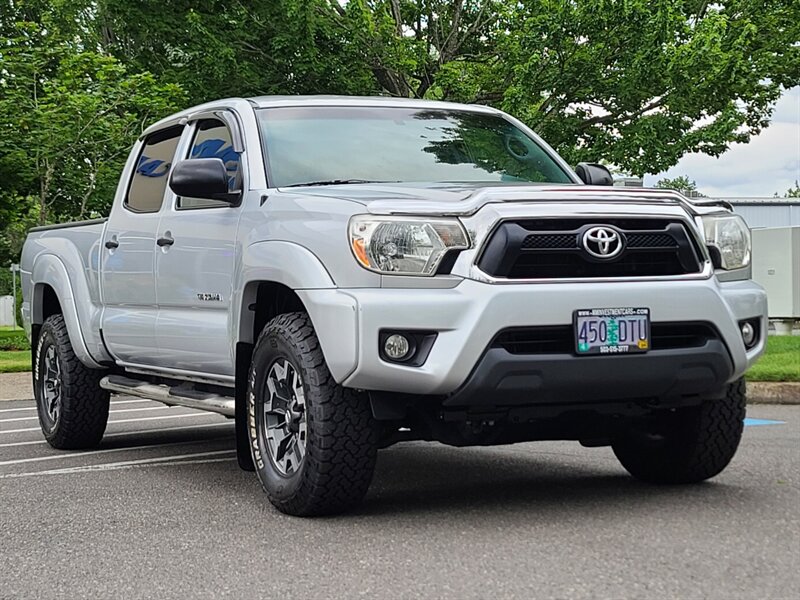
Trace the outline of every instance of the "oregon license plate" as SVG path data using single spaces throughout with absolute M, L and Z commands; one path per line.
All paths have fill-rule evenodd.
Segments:
M 650 349 L 650 317 L 648 308 L 603 308 L 599 309 L 582 309 L 574 311 L 574 320 L 576 347 L 577 354 L 582 355 L 630 353 L 641 353 Z

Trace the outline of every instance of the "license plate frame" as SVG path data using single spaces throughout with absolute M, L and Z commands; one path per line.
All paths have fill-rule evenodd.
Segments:
M 640 354 L 645 353 L 651 349 L 651 324 L 649 307 L 614 307 L 612 308 L 598 308 L 578 309 L 573 312 L 573 329 L 576 355 L 587 356 L 631 354 Z M 601 330 L 600 323 L 604 324 L 605 341 L 601 341 Z M 624 342 L 619 342 L 620 333 L 623 333 Z M 593 341 L 589 339 L 592 332 L 596 335 Z M 590 326 L 591 322 L 596 324 L 593 332 Z M 587 329 L 582 332 L 582 327 L 585 322 Z M 643 329 L 646 337 L 640 337 Z M 620 328 L 620 320 L 625 321 Z

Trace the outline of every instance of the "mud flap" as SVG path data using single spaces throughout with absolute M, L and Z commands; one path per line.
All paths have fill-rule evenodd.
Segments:
M 239 467 L 245 471 L 256 471 L 252 458 L 247 430 L 247 409 L 246 398 L 248 381 L 247 379 L 254 345 L 246 343 L 237 343 L 236 348 L 236 375 L 235 398 L 235 419 L 236 453 Z

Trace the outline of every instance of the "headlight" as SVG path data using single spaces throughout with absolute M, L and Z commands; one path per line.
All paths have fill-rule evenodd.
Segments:
M 400 217 L 376 217 L 365 215 L 358 215 L 351 218 L 349 226 L 349 239 L 351 248 L 356 259 L 362 266 L 370 270 L 385 274 L 433 276 L 447 250 L 457 250 L 469 248 L 469 237 L 461 224 L 457 219 Z
M 702 218 L 706 243 L 710 248 L 715 249 L 719 255 L 719 265 L 714 265 L 725 270 L 739 269 L 749 265 L 751 253 L 751 240 L 749 228 L 740 216 L 732 214 L 706 216 Z

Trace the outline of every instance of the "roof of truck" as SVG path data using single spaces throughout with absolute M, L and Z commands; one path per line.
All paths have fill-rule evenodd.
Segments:
M 162 119 L 145 129 L 140 138 L 150 134 L 154 131 L 189 120 L 199 113 L 223 109 L 230 109 L 242 104 L 247 103 L 256 108 L 312 106 L 384 106 L 426 109 L 467 110 L 479 112 L 496 113 L 501 112 L 491 107 L 480 105 L 467 105 L 449 102 L 380 96 L 309 95 L 277 95 L 246 98 L 226 98 L 191 107 Z
M 498 112 L 491 107 L 480 105 L 467 105 L 449 102 L 430 100 L 403 98 L 387 96 L 357 96 L 335 95 L 283 95 L 279 96 L 262 96 L 247 99 L 258 108 L 285 106 L 375 106 L 373 105 L 425 108 L 465 109 L 492 112 Z

